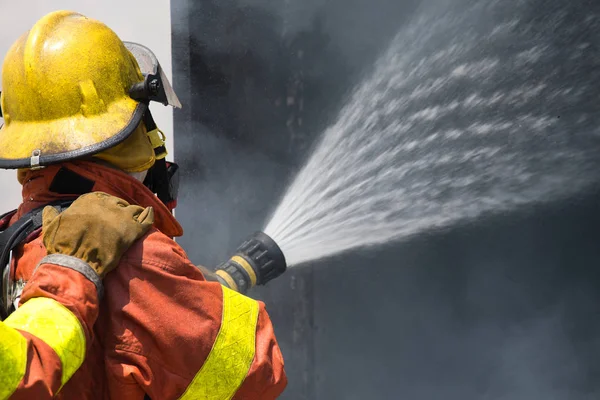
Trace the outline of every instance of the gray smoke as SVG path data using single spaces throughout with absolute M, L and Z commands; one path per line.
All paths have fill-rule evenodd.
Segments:
M 469 224 L 330 259 L 288 272 L 287 276 L 252 294 L 265 300 L 283 350 L 290 382 L 283 399 L 535 400 L 558 399 L 588 400 L 600 397 L 599 277 L 596 266 L 600 257 L 600 194 L 592 188 L 561 201 L 476 220 Z M 203 3 L 174 15 L 174 47 L 192 43 L 192 53 L 185 65 L 178 54 L 173 55 L 177 86 L 190 88 L 191 109 L 187 126 L 183 114 L 175 114 L 175 123 L 186 128 L 177 132 L 177 156 L 186 173 L 178 216 L 187 232 L 181 243 L 194 261 L 212 266 L 222 260 L 247 234 L 262 227 L 296 170 L 309 155 L 312 141 L 336 118 L 349 93 L 372 69 L 373 64 L 397 32 L 421 16 L 458 14 L 476 4 L 478 13 L 461 15 L 465 34 L 474 35 L 500 23 L 519 20 L 511 29 L 519 33 L 498 41 L 480 44 L 481 53 L 498 56 L 540 43 L 553 51 L 535 68 L 519 74 L 497 74 L 492 86 L 510 91 L 540 84 L 536 77 L 550 77 L 548 92 L 574 87 L 575 95 L 556 98 L 540 96 L 535 111 L 561 117 L 553 138 L 545 141 L 547 148 L 553 139 L 557 151 L 583 139 L 582 131 L 575 128 L 580 114 L 588 116 L 587 128 L 597 127 L 598 25 L 590 22 L 600 14 L 600 5 L 586 1 L 509 0 L 501 2 L 431 2 L 417 6 L 417 2 L 342 0 L 324 2 L 228 1 Z M 304 100 L 302 133 L 308 143 L 290 141 L 289 121 L 297 128 L 299 108 L 287 104 L 287 96 Z M 491 108 L 488 117 L 510 118 L 510 108 Z M 564 171 L 581 163 L 567 160 L 551 167 Z M 595 182 L 598 171 L 581 169 L 582 178 Z M 591 139 L 586 147 L 591 154 L 599 143 Z M 304 87 L 290 84 L 300 73 Z M 190 22 L 184 30 L 182 15 Z M 518 137 L 510 145 L 519 147 Z

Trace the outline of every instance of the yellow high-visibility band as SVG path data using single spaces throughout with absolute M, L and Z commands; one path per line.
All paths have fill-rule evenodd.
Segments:
M 84 331 L 78 318 L 69 310 L 61 304 L 52 299 L 39 297 L 31 299 L 25 303 L 5 320 L 7 326 L 25 331 L 42 340 L 54 350 L 60 359 L 62 367 L 61 387 L 66 383 L 81 365 L 85 357 L 86 347 L 86 340 Z
M 18 387 L 26 372 L 27 362 L 27 340 L 19 332 L 0 321 L 0 400 L 8 399 L 15 391 Z
M 251 287 L 254 287 L 256 285 L 257 281 L 256 273 L 249 263 L 243 258 L 239 256 L 233 256 L 230 260 L 241 266 L 248 274 L 250 278 L 251 282 Z
M 246 377 L 251 367 L 255 354 L 256 330 L 257 326 L 259 309 L 258 302 L 222 286 L 223 294 L 223 312 L 221 326 L 211 351 L 204 364 L 180 399 L 202 399 L 229 400 L 234 396 Z

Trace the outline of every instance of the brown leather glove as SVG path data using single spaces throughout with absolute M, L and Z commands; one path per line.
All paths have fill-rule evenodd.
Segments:
M 84 261 L 92 267 L 101 278 L 116 267 L 121 257 L 135 241 L 142 237 L 151 227 L 154 222 L 154 215 L 152 207 L 144 208 L 130 204 L 125 201 L 102 192 L 93 192 L 80 197 L 66 210 L 59 214 L 55 208 L 48 206 L 43 211 L 43 225 L 42 229 L 43 241 L 49 255 L 57 253 L 76 257 Z

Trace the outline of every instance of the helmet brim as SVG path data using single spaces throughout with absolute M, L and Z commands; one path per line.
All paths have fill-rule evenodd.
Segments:
M 4 125 L 0 130 L 0 169 L 32 168 L 54 164 L 93 155 L 115 146 L 127 139 L 141 122 L 144 114 L 148 109 L 148 104 L 128 98 L 124 98 L 110 105 L 108 112 L 91 117 L 57 119 L 52 121 L 26 122 L 12 121 L 11 125 Z M 30 143 L 35 138 L 36 143 Z

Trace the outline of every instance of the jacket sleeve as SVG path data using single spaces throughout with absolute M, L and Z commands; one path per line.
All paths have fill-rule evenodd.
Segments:
M 264 305 L 262 302 L 258 302 L 260 308 L 259 309 L 258 321 L 256 331 L 256 349 L 254 359 L 248 374 L 233 398 L 236 400 L 255 399 L 275 399 L 282 393 L 287 384 L 287 379 L 285 375 L 283 358 L 279 347 L 277 343 L 271 322 Z
M 98 300 L 97 285 L 100 281 L 94 282 L 88 278 L 93 270 L 84 262 L 71 256 L 58 256 L 54 255 L 42 261 L 23 291 L 19 308 L 0 324 L 0 399 L 51 399 L 81 365 L 85 357 L 87 343 L 91 343 L 92 327 L 98 315 Z
M 122 398 L 142 399 L 146 393 L 150 399 L 256 399 L 267 400 L 276 398 L 282 393 L 287 383 L 282 356 L 274 334 L 272 325 L 263 303 L 249 298 L 213 282 L 206 281 L 201 273 L 173 242 L 152 244 L 145 240 L 143 255 L 130 252 L 123 257 L 118 268 L 105 279 L 106 296 L 102 308 L 110 311 L 101 313 L 98 325 L 110 327 L 100 340 L 114 351 L 107 359 L 107 369 L 111 375 L 109 387 L 111 397 L 120 394 Z

